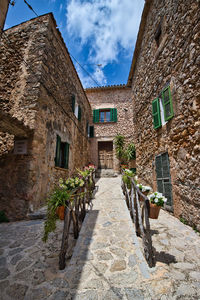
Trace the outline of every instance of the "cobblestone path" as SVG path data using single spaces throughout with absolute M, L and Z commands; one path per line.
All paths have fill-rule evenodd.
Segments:
M 61 241 L 62 223 L 58 222 L 57 230 L 50 238 L 46 245 L 41 240 L 43 229 L 43 221 L 39 220 L 0 224 L 0 300 L 15 300 L 19 299 L 32 300 L 48 299 L 53 300 L 116 300 L 120 299 L 127 300 L 141 300 L 200 299 L 200 236 L 187 226 L 166 212 L 162 211 L 158 220 L 151 220 L 152 237 L 157 259 L 155 268 L 150 269 L 146 263 L 142 254 L 140 238 L 137 238 L 120 188 L 120 178 L 103 178 L 97 181 L 98 190 L 93 201 L 93 208 L 87 214 L 72 257 L 64 271 L 58 271 L 58 255 Z M 73 239 L 70 245 L 74 245 Z

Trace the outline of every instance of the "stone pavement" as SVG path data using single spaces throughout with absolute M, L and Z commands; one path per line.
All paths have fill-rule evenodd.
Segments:
M 58 256 L 61 240 L 62 222 L 59 222 L 55 233 L 51 235 L 49 240 L 45 245 L 41 240 L 43 229 L 43 220 L 25 221 L 5 224 L 0 224 L 0 300 L 38 300 L 42 299 L 57 300 L 119 300 L 141 300 L 200 299 L 200 236 L 187 226 L 166 212 L 161 212 L 158 220 L 151 220 L 152 237 L 157 259 L 156 266 L 150 270 L 142 255 L 141 240 L 135 236 L 133 225 L 120 188 L 120 177 L 115 178 L 102 178 L 97 181 L 98 190 L 93 201 L 93 208 L 87 214 L 71 259 L 68 259 L 68 264 L 65 270 L 58 271 Z M 68 254 L 70 257 L 75 241 L 71 238 L 71 249 Z

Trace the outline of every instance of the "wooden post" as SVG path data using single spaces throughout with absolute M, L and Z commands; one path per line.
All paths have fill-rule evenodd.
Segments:
M 64 269 L 66 264 L 65 262 L 65 258 L 68 245 L 68 238 L 70 226 L 71 220 L 71 209 L 67 208 L 65 208 L 65 212 L 64 227 L 63 231 L 62 240 L 61 248 L 59 256 L 59 269 L 62 270 Z

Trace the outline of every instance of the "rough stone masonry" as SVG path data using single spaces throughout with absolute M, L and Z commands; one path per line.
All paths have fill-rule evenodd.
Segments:
M 0 88 L 0 109 L 4 114 L 5 122 L 11 118 L 14 122 L 19 122 L 22 127 L 20 132 L 15 130 L 17 125 L 7 129 L 2 125 L 0 131 L 5 131 L 0 134 L 1 155 L 0 160 L 0 180 L 1 184 L 0 195 L 0 210 L 4 210 L 11 221 L 25 218 L 28 212 L 41 206 L 45 201 L 47 194 L 60 177 L 66 177 L 73 173 L 76 168 L 81 168 L 89 162 L 89 140 L 86 129 L 86 125 L 91 119 L 91 109 L 89 103 L 65 45 L 59 32 L 52 14 L 48 14 L 28 21 L 5 31 L 2 38 L 0 52 L 0 75 L 1 79 Z M 68 168 L 55 167 L 56 144 L 57 136 L 61 137 L 61 142 L 69 144 L 69 153 Z M 25 141 L 26 147 L 26 154 L 16 154 L 15 147 L 16 141 Z M 72 96 L 81 110 L 81 118 L 77 118 L 72 109 Z M 25 134 L 27 128 L 29 133 Z
M 200 60 L 200 25 L 199 21 L 200 9 L 199 1 L 193 0 L 184 1 L 170 0 L 165 1 L 155 0 L 148 0 L 145 4 L 131 69 L 129 76 L 128 85 L 132 85 L 133 97 L 135 138 L 137 157 L 137 168 L 139 175 L 147 183 L 157 189 L 155 167 L 155 157 L 160 154 L 164 153 L 168 153 L 169 157 L 173 200 L 173 209 L 175 216 L 184 218 L 189 224 L 200 229 L 200 187 L 199 183 L 200 165 L 200 96 L 199 92 L 200 82 L 199 80 L 200 76 L 199 66 Z M 152 114 L 152 101 L 159 96 L 166 86 L 170 86 L 174 115 L 172 119 L 158 129 L 154 129 Z

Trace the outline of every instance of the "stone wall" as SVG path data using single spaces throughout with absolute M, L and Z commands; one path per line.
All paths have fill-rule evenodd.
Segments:
M 4 25 L 6 17 L 9 4 L 9 0 L 1 0 L 0 5 L 0 39 L 1 37 L 1 36 Z
M 89 141 L 86 131 L 86 123 L 91 120 L 91 109 L 84 91 L 61 36 L 57 29 L 52 14 L 47 14 L 12 28 L 6 31 L 7 39 L 3 38 L 3 45 L 0 51 L 0 58 L 2 63 L 0 67 L 1 82 L 0 86 L 1 110 L 24 124 L 32 132 L 26 137 L 27 143 L 27 155 L 14 155 L 14 141 L 22 137 L 1 132 L 1 150 L 0 165 L 1 169 L 0 178 L 2 186 L 0 193 L 0 210 L 5 210 L 10 220 L 25 218 L 28 211 L 34 210 L 44 204 L 47 194 L 60 177 L 66 177 L 72 174 L 76 168 L 81 168 L 89 162 Z M 55 167 L 56 138 L 57 134 L 61 137 L 62 141 L 70 143 L 69 162 L 69 169 L 64 169 Z M 82 118 L 79 122 L 72 111 L 71 100 L 72 93 L 82 109 Z
M 136 144 L 137 158 L 137 168 L 139 175 L 145 183 L 152 185 L 156 191 L 155 156 L 163 152 L 168 152 L 170 161 L 171 176 L 173 192 L 173 207 L 175 216 L 184 218 L 192 225 L 197 226 L 200 230 L 200 188 L 199 184 L 200 162 L 200 148 L 199 144 L 200 140 L 200 135 L 199 131 L 200 119 L 199 114 L 200 110 L 199 103 L 200 96 L 199 91 L 200 84 L 199 79 L 199 66 L 200 61 L 199 50 L 200 49 L 199 38 L 200 29 L 198 21 L 200 13 L 199 2 L 195 0 L 182 1 L 172 0 L 162 1 L 158 0 L 146 1 L 146 2 L 138 36 L 138 40 L 129 77 L 132 83 L 135 129 L 134 139 Z M 170 84 L 174 113 L 174 117 L 159 129 L 155 130 L 153 126 L 152 117 L 152 102 L 160 93 L 167 84 Z M 162 30 L 159 46 L 155 39 L 155 31 L 158 27 L 160 21 Z
M 131 97 L 131 89 L 125 86 L 109 86 L 107 87 L 86 89 L 86 93 L 90 102 L 92 109 L 111 108 L 117 108 L 117 122 L 105 123 L 94 123 L 94 138 L 91 139 L 91 161 L 98 167 L 98 141 L 113 141 L 115 136 L 119 133 L 126 137 L 126 143 L 130 142 L 132 141 L 133 125 L 133 109 Z M 119 172 L 119 164 L 118 160 L 114 154 L 114 170 Z

